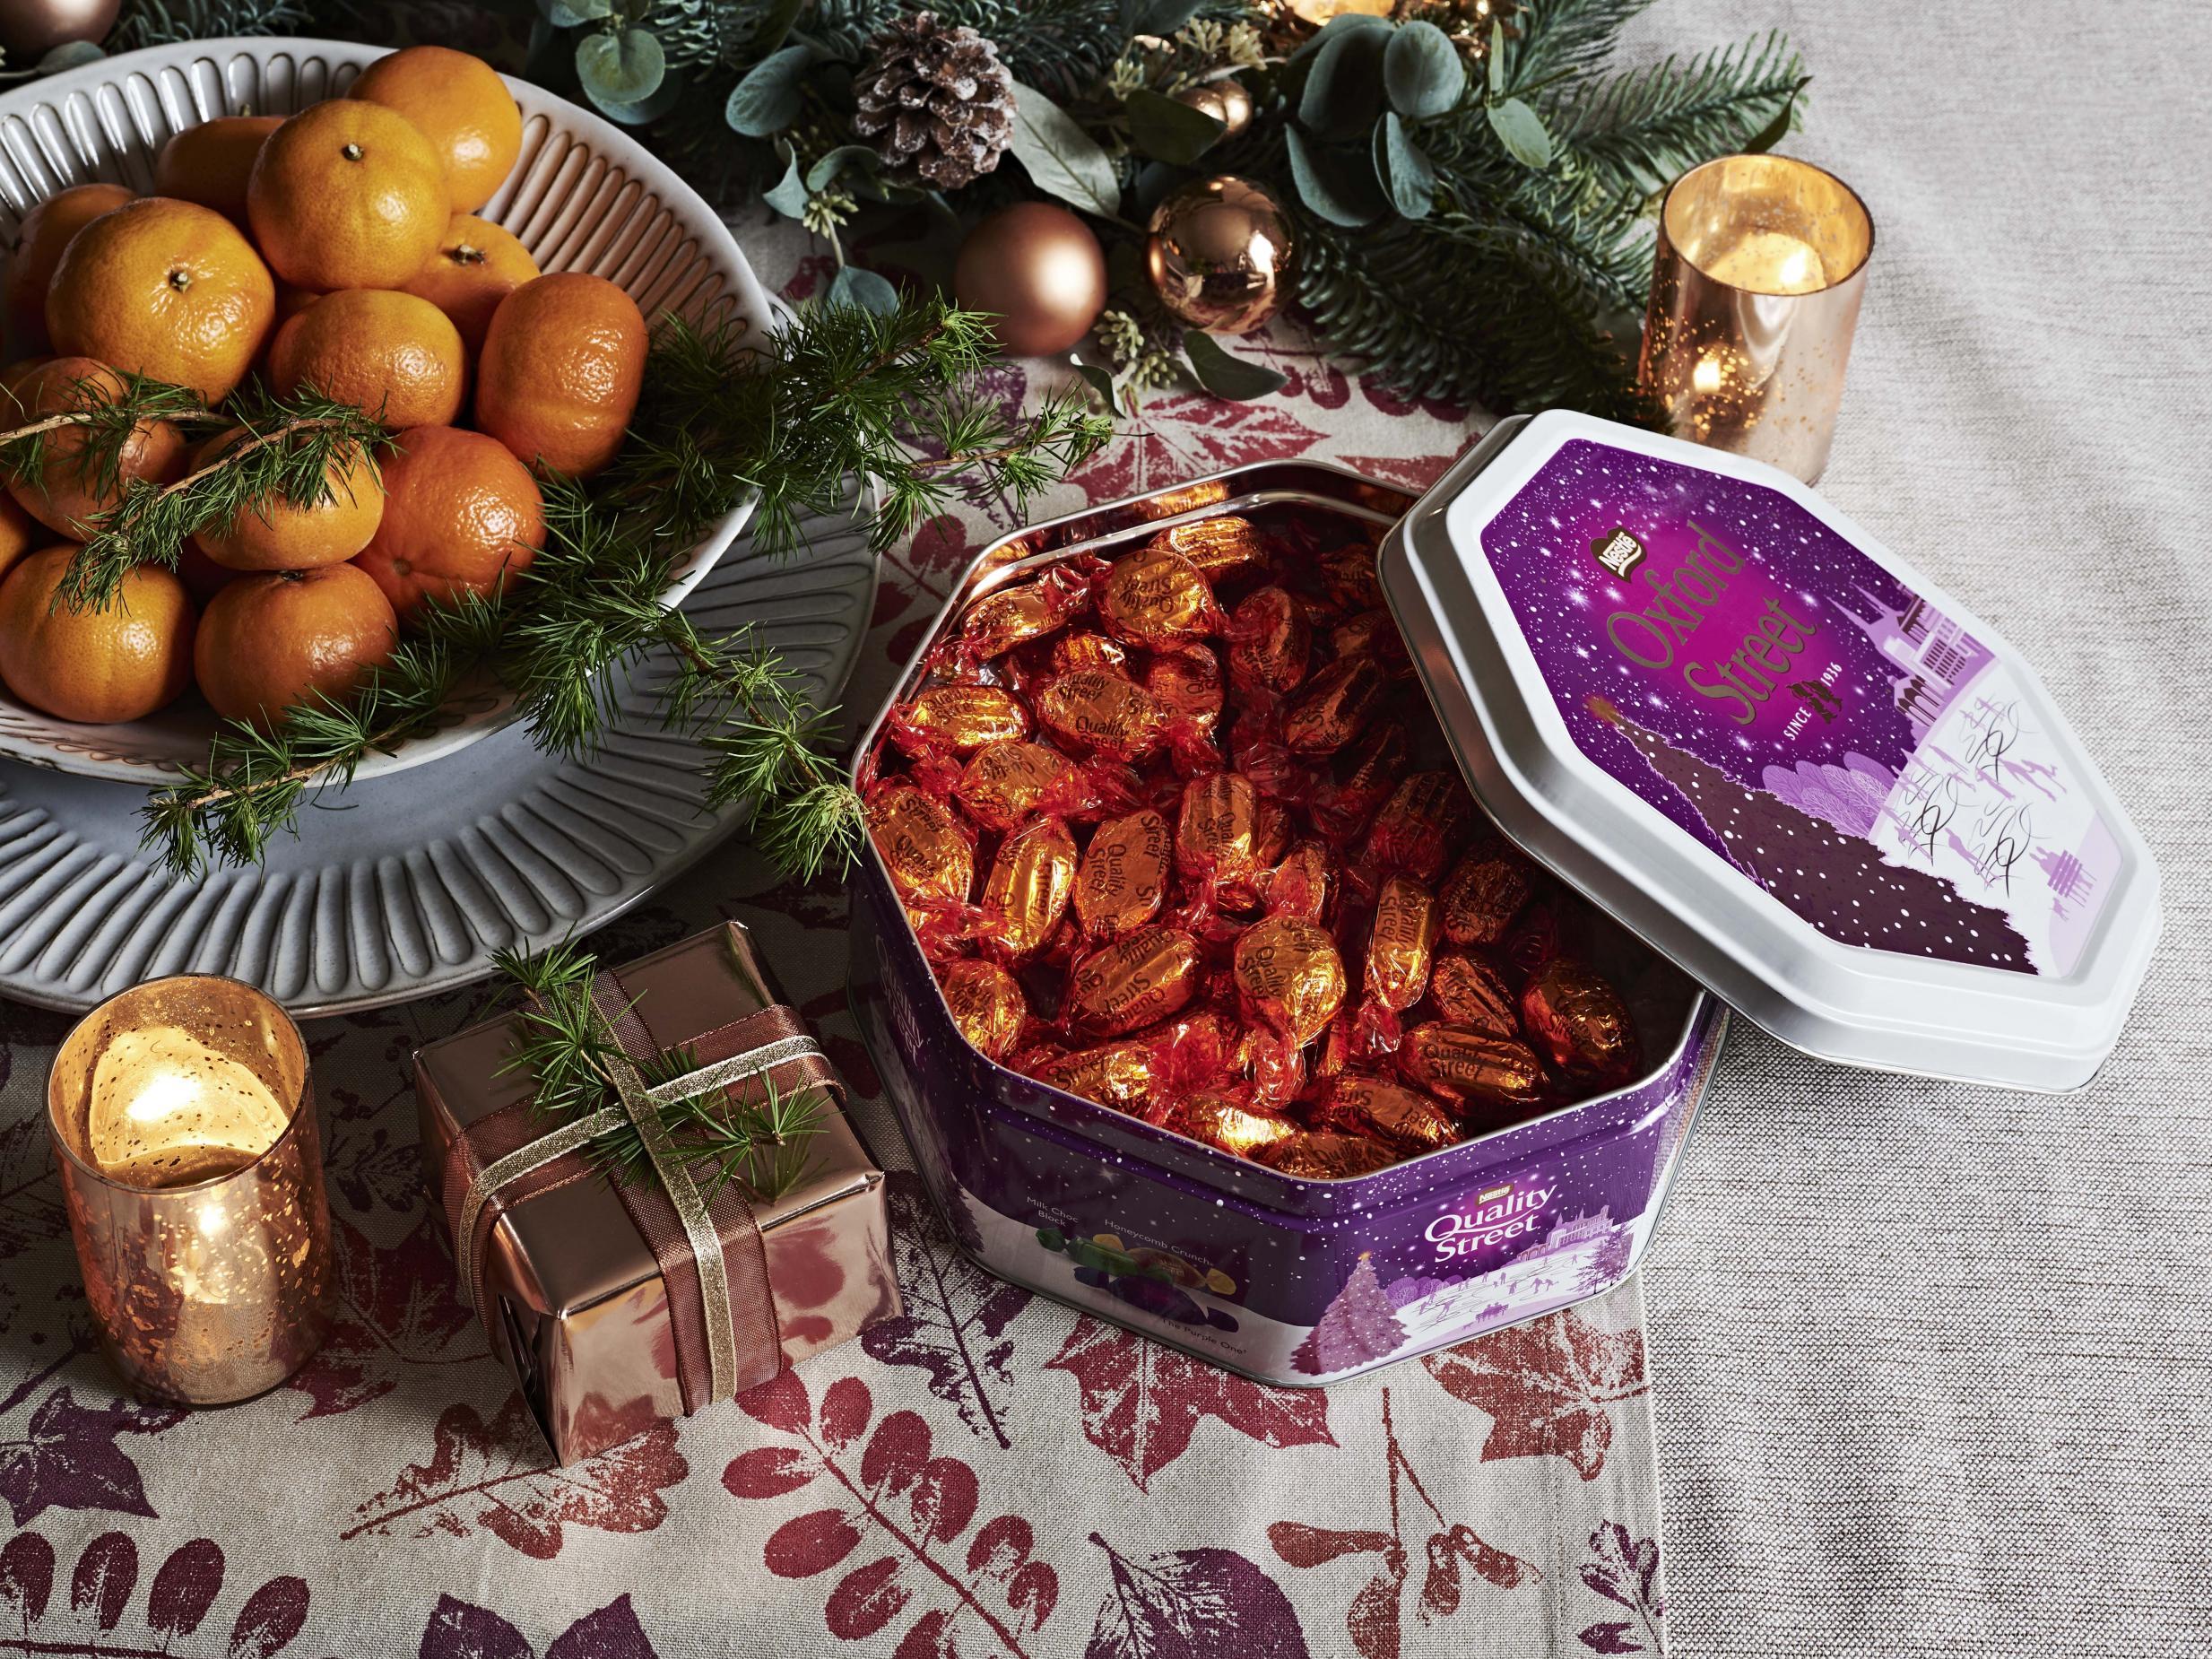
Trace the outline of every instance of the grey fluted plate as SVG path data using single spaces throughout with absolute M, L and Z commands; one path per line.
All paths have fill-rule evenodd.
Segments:
M 540 945 L 612 917 L 695 861 L 742 821 L 741 809 L 704 810 L 700 746 L 660 730 L 648 691 L 664 670 L 650 661 L 620 698 L 620 717 L 600 755 L 589 760 L 559 760 L 533 750 L 525 727 L 508 726 L 451 758 L 327 795 L 302 813 L 299 836 L 278 840 L 261 868 L 215 870 L 196 880 L 174 880 L 136 845 L 144 787 L 0 761 L 0 995 L 77 1012 L 140 980 L 177 972 L 223 972 L 263 986 L 299 1016 L 337 1013 L 396 1002 L 463 984 L 486 972 L 494 949 Z M 842 517 L 816 522 L 811 552 L 780 564 L 753 554 L 748 539 L 724 557 L 683 605 L 706 633 L 725 632 L 749 621 L 800 674 L 814 707 L 835 701 L 854 663 L 872 607 L 876 567 L 859 526 Z

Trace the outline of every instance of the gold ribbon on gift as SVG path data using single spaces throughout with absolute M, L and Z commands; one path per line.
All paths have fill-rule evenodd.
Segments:
M 646 1151 L 655 1180 L 674 1212 L 698 1277 L 699 1309 L 705 1329 L 708 1398 L 726 1398 L 741 1385 L 733 1299 L 720 1228 L 660 1115 L 663 1107 L 716 1090 L 729 1088 L 796 1060 L 822 1056 L 815 1039 L 802 1032 L 778 1036 L 658 1085 L 647 1086 L 634 1061 L 656 1049 L 612 974 L 602 971 L 591 983 L 592 1003 L 618 1039 L 621 1053 L 608 1068 L 620 1103 L 573 1119 L 482 1165 L 470 1179 L 459 1207 L 454 1236 L 462 1256 L 463 1295 L 474 1304 L 481 1269 L 479 1223 L 492 1197 L 627 1124 L 635 1125 Z M 746 1206 L 743 1219 L 757 1238 L 758 1228 Z M 671 1318 L 679 1317 L 672 1289 Z

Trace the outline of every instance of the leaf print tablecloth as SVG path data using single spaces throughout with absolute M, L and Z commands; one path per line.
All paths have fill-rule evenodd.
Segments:
M 724 852 L 591 942 L 618 961 L 732 916 L 746 921 L 854 1088 L 857 1125 L 887 1168 L 904 1316 L 712 1412 L 660 1428 L 576 1467 L 557 1469 L 455 1290 L 448 1253 L 421 1190 L 409 1067 L 412 1050 L 486 1013 L 482 989 L 309 1026 L 343 1270 L 343 1315 L 326 1347 L 288 1385 L 242 1407 L 194 1414 L 122 1400 L 93 1343 L 39 1113 L 61 1017 L 0 1003 L 0 1493 L 14 1531 L 0 1548 L 0 1652 L 126 1659 L 299 1659 L 417 1653 L 426 1659 L 663 1659 L 735 1654 L 1201 1659 L 1657 1653 L 1662 1645 L 1659 1526 L 1639 1294 L 1633 1285 L 1603 1300 L 1326 1392 L 1271 1390 L 992 1280 L 959 1254 L 929 1206 L 844 1007 L 841 892 L 779 890 L 749 856 Z M 1323 363 L 1287 331 L 1241 345 L 1290 377 L 1281 394 L 1252 404 L 1167 394 L 1040 513 L 1271 456 L 1328 456 L 1410 486 L 1427 482 L 1472 434 L 1462 411 L 1397 401 Z M 940 517 L 889 559 L 849 709 L 872 709 L 972 552 L 1010 523 L 1003 511 Z M 747 227 L 748 251 L 797 299 L 828 274 L 785 239 Z M 1055 369 L 1001 370 L 1010 399 Z

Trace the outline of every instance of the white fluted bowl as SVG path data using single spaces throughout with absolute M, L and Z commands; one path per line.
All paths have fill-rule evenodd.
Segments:
M 650 322 L 671 311 L 699 323 L 731 315 L 759 334 L 771 324 L 770 302 L 724 224 L 677 175 L 613 124 L 527 83 L 507 79 L 525 119 L 522 154 L 510 177 L 481 214 L 515 233 L 543 272 L 588 271 L 622 285 Z M 12 245 L 21 220 L 37 202 L 74 185 L 103 179 L 150 194 L 155 157 L 172 134 L 217 116 L 244 112 L 286 115 L 342 92 L 382 50 L 346 42 L 277 39 L 197 41 L 123 55 L 0 94 L 0 245 Z M 104 726 L 67 723 L 28 707 L 0 688 L 0 757 L 96 777 L 159 783 L 204 760 L 217 718 L 195 692 L 148 719 Z M 358 776 L 369 778 L 450 755 L 515 720 L 512 698 L 490 685 L 453 699 L 438 728 L 364 760 Z M 728 548 L 750 515 L 750 503 L 724 517 L 690 551 L 667 598 L 681 600 Z

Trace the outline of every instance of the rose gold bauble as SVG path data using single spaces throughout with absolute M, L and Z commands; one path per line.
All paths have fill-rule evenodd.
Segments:
M 0 51 L 4 51 L 9 69 L 30 69 L 50 49 L 74 41 L 102 41 L 116 21 L 120 0 L 0 0 Z
M 963 242 L 952 277 L 955 296 L 962 307 L 994 314 L 997 336 L 1004 350 L 1014 355 L 1044 355 L 1065 351 L 1084 338 L 1106 303 L 1107 283 L 1104 256 L 1097 237 L 1073 212 L 1034 201 L 1002 209 L 980 221 Z
M 1148 274 L 1161 302 L 1184 324 L 1212 333 L 1242 334 L 1263 325 L 1286 296 L 1287 272 L 1294 247 L 1287 220 L 1267 192 L 1245 178 L 1227 174 L 1182 187 L 1164 199 L 1150 218 L 1147 255 Z
M 1193 84 L 1175 94 L 1175 100 L 1213 117 L 1223 124 L 1225 139 L 1238 136 L 1250 127 L 1254 107 L 1248 91 L 1236 77 L 1225 77 Z

